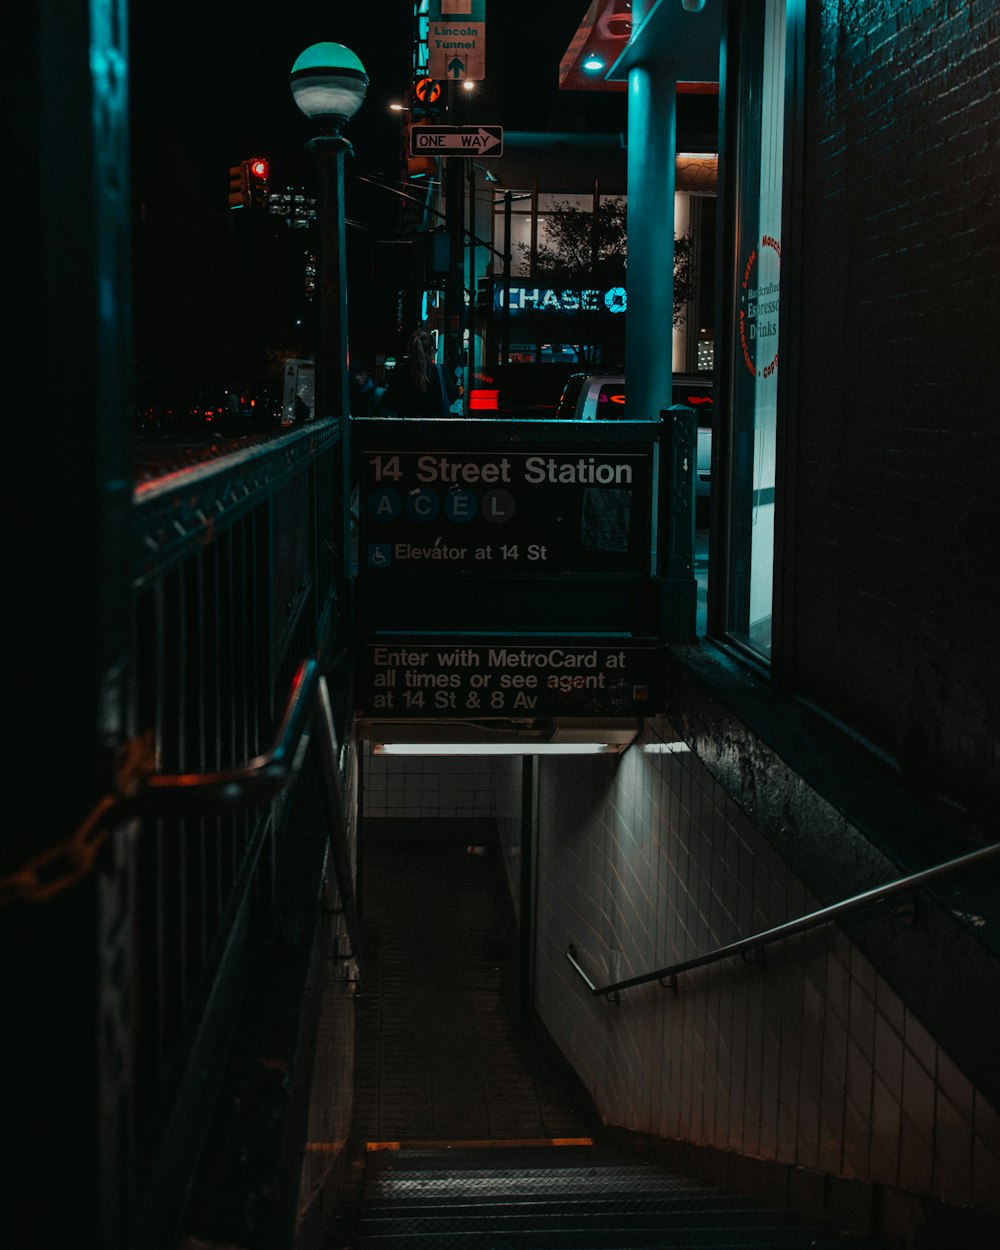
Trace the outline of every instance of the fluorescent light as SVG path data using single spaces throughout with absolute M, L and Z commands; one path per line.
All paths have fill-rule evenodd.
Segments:
M 688 752 L 692 749 L 686 742 L 682 741 L 661 742 L 644 743 L 642 749 L 645 753 L 656 754 L 671 754 Z
M 511 742 L 499 743 L 477 742 L 395 742 L 377 743 L 373 744 L 373 753 L 416 756 L 439 755 L 588 755 L 602 753 L 618 753 L 621 748 L 614 744 L 573 742 L 556 743 L 552 742 Z

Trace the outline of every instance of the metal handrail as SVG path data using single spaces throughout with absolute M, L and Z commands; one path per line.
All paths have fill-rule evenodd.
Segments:
M 943 863 L 860 893 L 849 898 L 718 948 L 705 954 L 669 965 L 654 971 L 601 986 L 594 983 L 579 962 L 576 947 L 571 944 L 566 953 L 566 958 L 595 996 L 612 996 L 616 1002 L 621 991 L 654 982 L 668 982 L 676 989 L 676 975 L 738 955 L 745 955 L 759 948 L 828 923 L 848 913 L 912 890 L 940 877 L 980 863 L 1000 853 L 1000 841 Z
M 316 659 L 309 659 L 299 664 L 272 747 L 264 753 L 227 769 L 213 772 L 153 773 L 147 775 L 134 803 L 144 815 L 183 815 L 216 811 L 268 802 L 284 788 L 300 768 L 322 680 Z
M 271 749 L 227 770 L 201 773 L 149 773 L 136 794 L 125 806 L 140 815 L 154 816 L 200 814 L 266 803 L 276 796 L 299 774 L 314 730 L 320 751 L 321 778 L 332 862 L 359 982 L 363 977 L 361 930 L 344 821 L 344 806 L 337 755 L 336 733 L 328 687 L 315 658 L 300 663 Z

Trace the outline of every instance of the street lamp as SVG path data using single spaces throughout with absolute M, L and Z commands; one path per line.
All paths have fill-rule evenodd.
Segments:
M 349 405 L 346 363 L 347 351 L 347 308 L 343 163 L 345 154 L 353 150 L 340 131 L 363 103 L 369 80 L 361 60 L 349 49 L 337 43 L 323 42 L 310 45 L 294 62 L 291 73 L 291 91 L 296 104 L 318 131 L 306 146 L 316 159 L 318 174 L 318 210 L 320 233 L 318 268 L 317 334 L 315 368 L 315 413 L 317 417 L 339 416 L 346 440 Z

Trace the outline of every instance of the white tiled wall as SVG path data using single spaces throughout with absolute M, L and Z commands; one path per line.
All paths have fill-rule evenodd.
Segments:
M 495 776 L 495 765 L 505 763 L 486 757 L 405 757 L 372 755 L 369 744 L 361 744 L 363 789 L 362 814 L 367 817 L 384 818 L 467 818 L 494 817 L 500 804 Z
M 770 947 L 763 966 L 735 960 L 680 976 L 677 994 L 656 984 L 623 993 L 619 1006 L 590 995 L 563 956 L 572 942 L 595 982 L 641 974 L 799 915 L 816 905 L 740 809 L 689 751 L 667 753 L 652 735 L 619 758 L 540 760 L 540 792 L 537 1008 L 548 1029 L 583 1078 L 608 1124 L 933 1196 L 955 1203 L 1000 1207 L 1000 1119 L 867 961 L 834 926 Z

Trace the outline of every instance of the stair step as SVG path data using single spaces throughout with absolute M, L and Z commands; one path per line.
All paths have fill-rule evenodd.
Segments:
M 557 1211 L 571 1213 L 578 1210 L 595 1215 L 654 1211 L 663 1214 L 733 1211 L 748 1208 L 746 1199 L 712 1190 L 706 1190 L 701 1194 L 606 1194 L 590 1192 L 561 1193 L 555 1198 L 549 1191 L 530 1195 L 501 1192 L 463 1197 L 461 1201 L 443 1200 L 436 1195 L 411 1196 L 395 1201 L 372 1201 L 365 1204 L 365 1218 L 417 1218 L 427 1215 L 436 1217 L 487 1216 L 491 1214 L 532 1214 L 539 1211 Z
M 415 1232 L 411 1234 L 359 1232 L 356 1247 L 398 1247 L 402 1250 L 575 1250 L 833 1250 L 836 1246 L 844 1250 L 848 1243 L 820 1232 L 798 1228 L 778 1229 L 747 1229 L 736 1226 L 732 1228 L 677 1230 L 662 1227 L 650 1230 L 619 1228 L 610 1231 L 597 1229 L 494 1231 Z M 850 1242 L 850 1250 L 881 1250 L 875 1243 Z
M 484 1213 L 435 1214 L 362 1216 L 361 1227 L 379 1233 L 396 1233 L 408 1235 L 412 1233 L 478 1232 L 485 1234 L 491 1231 L 517 1232 L 524 1229 L 566 1231 L 574 1229 L 610 1230 L 626 1226 L 631 1229 L 654 1231 L 668 1228 L 672 1231 L 738 1227 L 742 1229 L 787 1229 L 793 1221 L 786 1213 L 743 1208 L 676 1212 L 653 1209 L 634 1211 L 624 1205 L 617 1211 L 591 1211 L 581 1206 L 568 1210 L 557 1207 L 545 1211 L 509 1212 L 500 1206 Z
M 516 1167 L 520 1169 L 622 1166 L 658 1171 L 654 1166 L 634 1161 L 623 1161 L 622 1156 L 597 1145 L 509 1144 L 474 1144 L 441 1146 L 431 1145 L 413 1146 L 401 1143 L 387 1149 L 370 1142 L 366 1153 L 369 1167 L 391 1167 L 396 1170 L 490 1170 Z
M 496 1169 L 482 1168 L 459 1170 L 400 1170 L 388 1167 L 369 1172 L 366 1193 L 381 1196 L 428 1193 L 459 1196 L 468 1193 L 528 1193 L 593 1192 L 595 1188 L 603 1192 L 694 1193 L 712 1192 L 710 1187 L 682 1178 L 674 1177 L 655 1168 L 616 1167 L 585 1169 L 565 1169 L 552 1166 L 548 1168 L 523 1169 L 519 1168 Z
M 363 1200 L 357 1223 L 357 1248 L 385 1247 L 389 1250 L 655 1250 L 816 1250 L 850 1245 L 851 1250 L 880 1250 L 873 1242 L 845 1241 L 822 1229 L 802 1226 L 787 1212 L 770 1210 L 753 1201 L 596 1147 L 462 1147 L 439 1148 L 429 1146 L 372 1152 L 368 1155 Z

